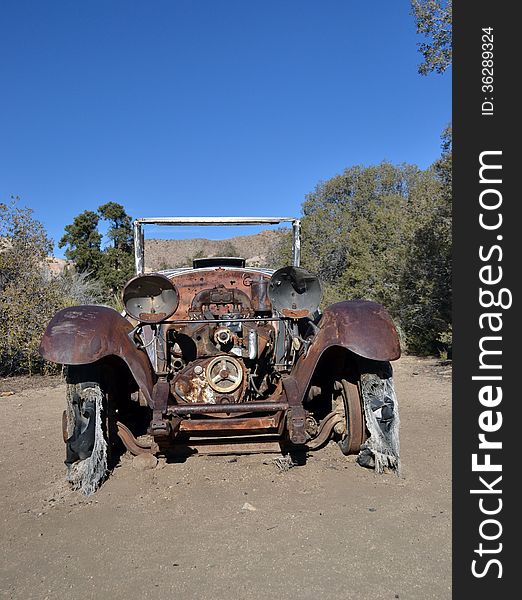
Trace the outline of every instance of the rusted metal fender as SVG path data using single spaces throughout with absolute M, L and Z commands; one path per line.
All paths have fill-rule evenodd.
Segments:
M 306 355 L 300 357 L 297 362 L 289 377 L 295 381 L 296 386 L 292 395 L 297 394 L 302 400 L 319 361 L 324 352 L 330 347 L 338 347 L 347 349 L 364 358 L 379 361 L 392 361 L 398 359 L 401 354 L 400 343 L 396 329 L 389 315 L 382 305 L 368 301 L 358 300 L 356 301 L 345 301 L 333 304 L 326 308 L 318 325 L 319 329 L 314 337 Z M 285 390 L 288 396 L 289 385 L 285 385 Z
M 147 354 L 135 346 L 128 334 L 133 329 L 132 325 L 115 310 L 107 306 L 84 305 L 65 308 L 58 312 L 49 323 L 42 338 L 39 351 L 43 358 L 54 363 L 69 365 L 90 364 L 110 355 L 120 357 L 128 366 L 137 384 L 144 394 L 148 404 L 152 406 L 152 392 L 154 384 L 154 371 Z
M 333 304 L 326 308 L 319 324 L 320 332 L 313 345 L 319 344 L 328 347 L 334 345 L 342 346 L 365 358 L 380 361 L 392 361 L 400 358 L 401 352 L 398 334 L 391 318 L 383 306 L 374 302 L 359 300 L 355 301 L 345 301 Z

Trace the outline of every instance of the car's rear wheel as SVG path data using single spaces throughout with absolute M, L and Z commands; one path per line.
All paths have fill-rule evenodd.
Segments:
M 99 486 L 107 475 L 109 446 L 107 442 L 109 425 L 108 408 L 108 399 L 109 395 L 103 383 L 102 371 L 98 365 L 67 366 L 66 380 L 67 388 L 67 403 L 63 419 L 63 429 L 66 451 L 67 479 L 73 488 L 81 491 L 87 495 L 92 494 Z

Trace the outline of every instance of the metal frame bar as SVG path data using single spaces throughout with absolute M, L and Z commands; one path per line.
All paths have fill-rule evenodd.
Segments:
M 215 324 L 233 321 L 235 323 L 241 323 L 254 322 L 258 323 L 265 322 L 273 322 L 290 321 L 290 317 L 246 317 L 232 318 L 226 317 L 228 318 L 216 319 L 188 319 L 168 320 L 164 321 L 166 325 L 175 324 Z
M 223 225 L 232 226 L 250 225 L 277 224 L 285 222 L 292 223 L 293 241 L 293 266 L 300 266 L 300 256 L 301 242 L 300 238 L 301 230 L 301 223 L 299 219 L 291 217 L 148 217 L 134 220 L 134 239 L 135 261 L 136 272 L 138 276 L 144 273 L 145 262 L 144 255 L 144 238 L 143 225 L 180 226 L 194 225 L 199 226 L 219 226 Z
M 191 404 L 175 405 L 169 405 L 166 410 L 166 414 L 177 416 L 184 416 L 192 414 L 230 413 L 246 413 L 269 412 L 278 412 L 288 410 L 289 406 L 287 402 L 254 401 L 252 402 L 213 404 L 195 403 Z

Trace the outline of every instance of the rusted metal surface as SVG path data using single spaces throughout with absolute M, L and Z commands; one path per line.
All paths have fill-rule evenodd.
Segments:
M 164 419 L 164 415 L 166 414 L 170 386 L 166 379 L 157 380 L 153 393 L 153 402 L 152 406 L 153 412 L 152 420 L 150 424 L 150 433 L 157 437 L 163 437 L 168 436 L 171 432 L 171 422 Z
M 227 306 L 227 313 L 236 313 L 247 316 L 253 316 L 252 304 L 250 298 L 244 291 L 233 288 L 226 288 L 223 284 L 218 287 L 202 289 L 193 299 L 190 307 L 189 314 L 192 317 L 196 317 L 204 312 L 204 307 L 217 306 Z
M 271 312 L 271 305 L 268 294 L 268 290 L 269 280 L 260 276 L 259 277 L 250 279 L 251 299 L 252 306 L 255 311 L 265 313 Z M 243 281 L 247 283 L 248 279 Z
M 256 402 L 246 402 L 231 404 L 203 404 L 171 405 L 167 407 L 167 414 L 174 415 L 206 414 L 223 413 L 231 414 L 236 413 L 274 412 L 284 411 L 288 409 L 288 403 L 280 402 L 254 401 Z
M 289 409 L 287 413 L 287 425 L 288 435 L 291 442 L 297 445 L 301 445 L 306 443 L 306 434 L 305 430 L 306 412 L 302 407 L 296 406 Z
M 282 378 L 283 386 L 289 407 L 287 414 L 286 424 L 290 441 L 297 445 L 305 444 L 307 440 L 306 429 L 305 427 L 307 414 L 301 403 L 304 397 L 300 390 L 297 382 L 294 377 L 290 375 Z
M 244 365 L 233 356 L 221 354 L 214 358 L 197 359 L 177 373 L 171 382 L 171 389 L 173 394 L 180 402 L 193 404 L 197 403 L 218 404 L 224 401 L 229 402 L 239 402 L 241 399 L 245 381 Z
M 308 449 L 315 450 L 319 448 L 327 442 L 330 438 L 335 425 L 343 420 L 343 417 L 334 411 L 330 413 L 322 420 L 316 436 L 310 441 L 307 444 Z
M 216 404 L 216 394 L 207 380 L 205 374 L 205 367 L 209 361 L 200 359 L 192 362 L 180 371 L 171 382 L 171 388 L 173 396 L 179 401 L 186 403 L 193 403 L 202 402 L 212 404 Z
M 253 272 L 247 269 L 218 267 L 213 269 L 189 270 L 173 275 L 171 279 L 179 293 L 180 301 L 176 311 L 166 322 L 183 319 L 192 320 L 201 314 L 203 305 L 212 305 L 212 313 L 219 314 L 229 314 L 234 312 L 234 307 L 239 305 L 238 317 L 253 317 L 251 281 L 253 276 L 261 281 L 269 282 L 270 278 L 267 274 Z
M 159 449 L 158 445 L 154 442 L 146 444 L 136 439 L 128 427 L 120 422 L 116 422 L 118 436 L 119 436 L 126 448 L 131 454 L 135 455 L 147 453 L 152 454 L 156 453 Z
M 302 401 L 309 386 L 313 374 L 321 357 L 326 350 L 333 347 L 345 348 L 364 358 L 382 361 L 392 361 L 400 357 L 400 346 L 398 336 L 394 324 L 386 311 L 381 305 L 366 301 L 346 301 L 331 305 L 326 308 L 319 323 L 318 330 L 306 354 L 300 357 L 291 372 L 292 377 L 295 381 L 296 389 L 295 393 Z
M 152 393 L 155 376 L 149 359 L 146 353 L 137 348 L 128 335 L 134 327 L 114 309 L 103 306 L 82 305 L 66 308 L 56 313 L 48 325 L 41 342 L 39 350 L 44 359 L 60 364 L 75 365 L 92 363 L 111 355 L 117 356 L 125 361 L 138 385 L 147 399 L 148 404 L 152 407 Z
M 246 435 L 262 431 L 278 430 L 280 418 L 279 415 L 269 416 L 242 418 L 214 419 L 186 419 L 181 422 L 179 431 L 188 433 L 203 432 L 208 435 L 215 433 L 220 435 L 229 432 L 241 433 Z
M 259 454 L 281 454 L 282 449 L 280 441 L 272 436 L 256 436 L 249 439 L 243 437 L 235 439 L 229 436 L 218 438 L 205 438 L 195 439 L 191 438 L 187 444 L 173 446 L 169 451 L 169 455 L 184 457 L 188 455 L 200 455 L 229 456 Z
M 359 300 L 357 301 L 345 301 L 330 305 L 325 309 L 319 325 L 320 331 L 318 337 L 321 341 L 321 345 L 340 345 L 365 358 L 380 361 L 392 361 L 398 359 L 401 353 L 398 334 L 391 318 L 382 305 L 372 302 Z
M 308 317 L 310 314 L 308 310 L 304 309 L 300 310 L 286 309 L 282 309 L 281 312 L 283 316 L 294 319 L 298 319 Z
M 358 386 L 351 382 L 342 379 L 341 384 L 347 411 L 347 433 L 349 441 L 349 445 L 348 452 L 352 454 L 358 453 L 361 445 L 365 440 L 365 424 L 362 405 L 359 392 Z

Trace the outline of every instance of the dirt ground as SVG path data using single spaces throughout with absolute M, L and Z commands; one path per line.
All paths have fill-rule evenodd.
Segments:
M 442 600 L 451 598 L 451 368 L 435 360 L 404 357 L 394 365 L 401 420 L 402 477 L 389 474 L 379 476 L 358 466 L 352 458 L 344 458 L 334 443 L 308 457 L 307 464 L 280 472 L 271 454 L 234 457 L 195 456 L 180 464 L 162 464 L 152 470 L 138 471 L 126 455 L 102 488 L 89 499 L 69 490 L 64 480 L 64 449 L 60 431 L 65 387 L 58 377 L 0 380 L 0 428 L 3 440 L 0 461 L 0 507 L 2 554 L 0 589 L 3 598 L 31 600 L 120 598 L 241 600 L 336 598 L 360 600 Z

